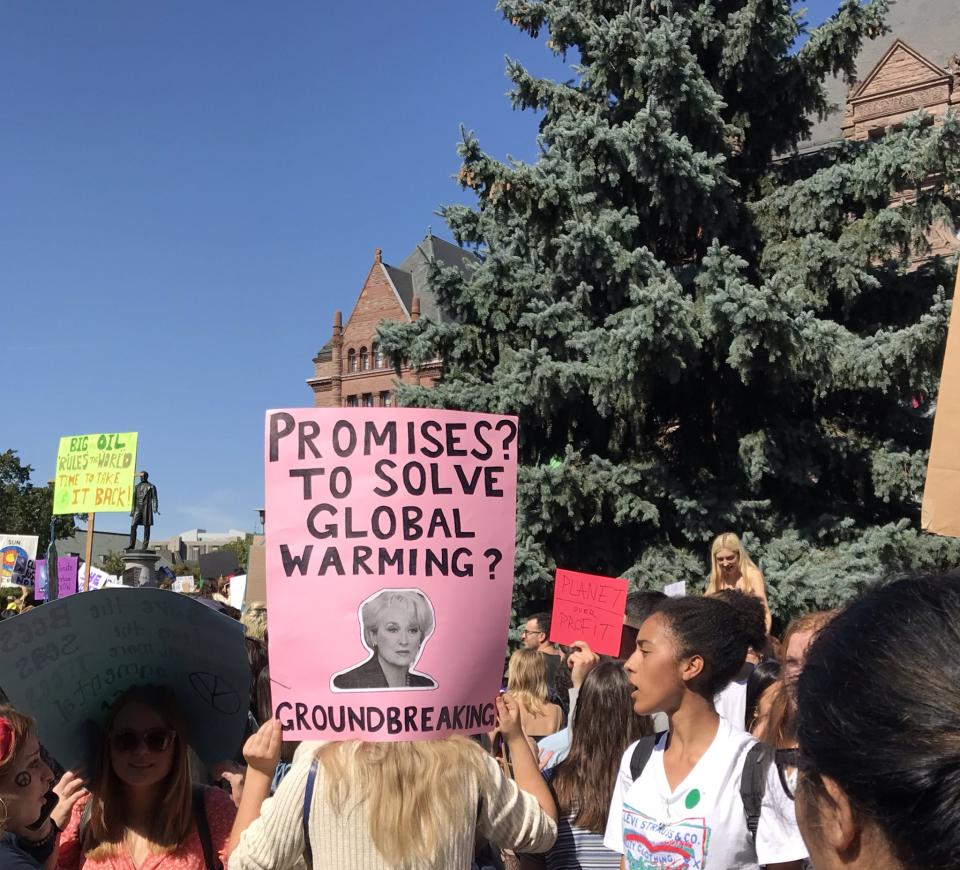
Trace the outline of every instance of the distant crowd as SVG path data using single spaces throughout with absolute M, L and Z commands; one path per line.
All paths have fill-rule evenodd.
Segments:
M 509 657 L 494 730 L 483 734 L 401 742 L 286 742 L 273 714 L 264 604 L 249 604 L 242 613 L 251 681 L 247 736 L 240 755 L 208 770 L 190 749 L 188 724 L 169 687 L 145 684 L 124 691 L 103 715 L 100 741 L 84 770 L 64 770 L 41 747 L 30 711 L 0 705 L 0 870 L 292 870 L 297 866 L 375 870 L 482 870 L 510 868 L 662 870 L 960 868 L 960 577 L 915 575 L 879 585 L 843 609 L 805 613 L 774 637 L 763 575 L 734 533 L 714 540 L 705 594 L 672 599 L 652 590 L 628 595 L 618 657 L 598 655 L 583 641 L 564 648 L 551 642 L 549 614 L 533 613 L 518 626 L 520 645 Z M 365 624 L 379 680 L 410 687 L 412 654 L 426 633 L 416 603 L 392 599 Z

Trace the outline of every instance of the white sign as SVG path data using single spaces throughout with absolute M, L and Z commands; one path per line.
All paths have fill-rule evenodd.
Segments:
M 176 578 L 173 583 L 172 589 L 177 592 L 184 593 L 191 593 L 195 592 L 195 579 L 191 576 L 182 576 Z
M 34 566 L 38 544 L 39 536 L 27 535 L 0 534 L 0 586 L 21 585 L 32 586 Z
M 664 586 L 663 591 L 666 596 L 673 598 L 681 598 L 686 596 L 686 581 L 679 581 Z
M 89 574 L 89 591 L 105 588 L 123 586 L 122 579 L 101 569 L 91 566 Z M 86 567 L 81 566 L 80 571 L 81 578 Z
M 242 610 L 245 594 L 247 577 L 245 573 L 241 575 L 235 575 L 230 579 L 229 588 L 229 602 L 231 607 Z

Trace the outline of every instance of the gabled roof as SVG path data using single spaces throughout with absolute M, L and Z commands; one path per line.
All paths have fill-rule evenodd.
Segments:
M 957 0 L 898 0 L 893 4 L 887 19 L 890 32 L 877 39 L 865 41 L 857 60 L 857 77 L 860 82 L 870 75 L 891 49 L 894 41 L 899 40 L 930 63 L 942 69 L 946 68 L 953 54 L 960 51 L 960 21 Z M 829 77 L 824 84 L 828 102 L 837 108 L 824 120 L 813 123 L 810 139 L 800 143 L 800 150 L 806 151 L 841 139 L 843 114 L 847 96 L 848 87 L 841 77 Z
M 379 262 L 392 285 L 398 299 L 408 317 L 411 313 L 413 296 L 418 296 L 420 300 L 420 315 L 438 322 L 451 322 L 450 314 L 442 310 L 430 282 L 430 265 L 432 260 L 436 260 L 443 266 L 456 268 L 466 272 L 480 263 L 480 258 L 473 253 L 435 236 L 429 231 L 398 267 L 383 262 L 378 251 L 374 266 Z M 313 359 L 314 364 L 332 359 L 332 342 L 327 342 Z
M 436 260 L 443 266 L 457 268 L 464 273 L 479 264 L 479 257 L 475 254 L 437 237 L 430 232 L 405 259 L 400 266 L 400 270 L 409 275 L 411 280 L 411 295 L 419 295 L 421 316 L 428 317 L 438 322 L 449 322 L 451 319 L 448 313 L 442 310 L 430 282 L 430 265 L 432 260 Z
M 919 67 L 920 72 L 932 79 L 941 78 L 946 80 L 949 76 L 945 69 L 937 66 L 918 52 L 898 38 L 897 38 L 863 80 L 858 82 L 847 98 L 853 100 L 869 95 L 872 90 L 879 90 L 871 87 L 884 66 L 897 54 L 905 55 L 908 62 L 912 61 L 914 67 Z
M 382 264 L 394 286 L 406 313 L 410 314 L 414 292 L 412 276 L 407 272 L 399 268 L 384 263 Z

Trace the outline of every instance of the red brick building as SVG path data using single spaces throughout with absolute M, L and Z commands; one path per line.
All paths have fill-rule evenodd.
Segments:
M 857 62 L 857 82 L 850 88 L 838 77 L 826 82 L 828 97 L 838 110 L 814 126 L 811 140 L 802 146 L 801 151 L 815 150 L 843 139 L 862 141 L 881 137 L 889 130 L 896 129 L 906 118 L 922 109 L 936 122 L 952 108 L 960 110 L 960 9 L 957 0 L 898 0 L 892 7 L 888 17 L 889 33 L 877 39 L 865 41 Z M 939 224 L 931 227 L 927 235 L 931 250 L 925 256 L 915 259 L 918 263 L 930 256 L 949 256 L 958 249 L 958 238 L 947 226 Z
M 425 316 L 441 323 L 449 319 L 439 306 L 429 281 L 430 263 L 435 260 L 442 265 L 466 270 L 478 260 L 475 255 L 429 233 L 396 268 L 383 262 L 380 248 L 375 250 L 373 263 L 345 326 L 340 311 L 334 312 L 332 337 L 314 357 L 315 375 L 306 381 L 314 392 L 314 405 L 320 407 L 363 406 L 391 406 L 394 401 L 394 389 L 397 382 L 432 386 L 440 375 L 442 365 L 439 359 L 417 369 L 405 367 L 398 373 L 381 352 L 376 340 L 377 325 L 384 319 L 411 322 Z

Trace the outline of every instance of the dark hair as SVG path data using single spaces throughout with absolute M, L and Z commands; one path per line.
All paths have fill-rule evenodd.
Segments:
M 756 720 L 758 704 L 765 691 L 777 682 L 780 672 L 780 663 L 773 659 L 767 659 L 756 666 L 747 679 L 745 696 L 746 700 L 744 729 L 750 733 Z
M 639 590 L 627 594 L 625 605 L 625 623 L 637 628 L 650 616 L 658 610 L 660 606 L 667 598 L 664 593 L 656 590 Z
M 528 617 L 528 621 L 533 620 L 536 622 L 538 631 L 542 631 L 549 637 L 551 625 L 551 614 L 544 612 L 539 612 Z
M 732 606 L 715 596 L 670 599 L 662 604 L 657 613 L 664 618 L 677 644 L 679 657 L 684 658 L 699 654 L 704 662 L 702 671 L 689 685 L 690 689 L 710 700 L 735 677 L 744 664 L 748 647 L 748 639 Z
M 735 610 L 743 631 L 747 638 L 749 646 L 757 652 L 761 652 L 767 644 L 766 625 L 766 610 L 761 599 L 754 595 L 735 589 L 722 589 L 711 596 L 726 602 Z
M 575 814 L 573 824 L 596 833 L 603 833 L 606 827 L 609 804 L 609 795 L 613 793 L 620 763 L 624 752 L 631 743 L 653 732 L 652 721 L 647 717 L 634 714 L 630 697 L 632 688 L 622 667 L 615 661 L 602 662 L 589 672 L 581 687 L 577 703 L 576 726 L 573 730 L 569 754 L 555 769 L 551 783 L 561 815 Z
M 250 670 L 251 680 L 255 680 L 260 671 L 267 665 L 268 661 L 266 645 L 262 641 L 246 635 L 244 639 L 249 669 Z
M 264 720 L 259 718 L 260 697 L 259 686 L 259 676 L 267 666 L 268 660 L 266 647 L 261 641 L 246 635 L 244 639 L 250 677 L 250 699 L 249 710 L 261 725 Z
M 267 664 L 253 677 L 251 710 L 259 725 L 261 725 L 274 717 L 269 667 Z
M 917 576 L 874 589 L 849 606 L 822 629 L 809 648 L 798 682 L 797 732 L 799 737 L 801 780 L 797 799 L 809 801 L 811 812 L 816 813 L 816 792 L 822 787 L 821 776 L 831 777 L 846 794 L 857 813 L 874 821 L 904 866 L 938 870 L 956 867 L 960 848 L 960 609 L 960 576 Z
M 552 675 L 548 667 L 548 679 L 552 676 L 548 689 L 555 695 L 551 699 L 560 705 L 566 715 L 568 711 L 568 692 L 573 687 L 571 671 L 567 666 L 565 660 L 557 666 L 553 668 Z

